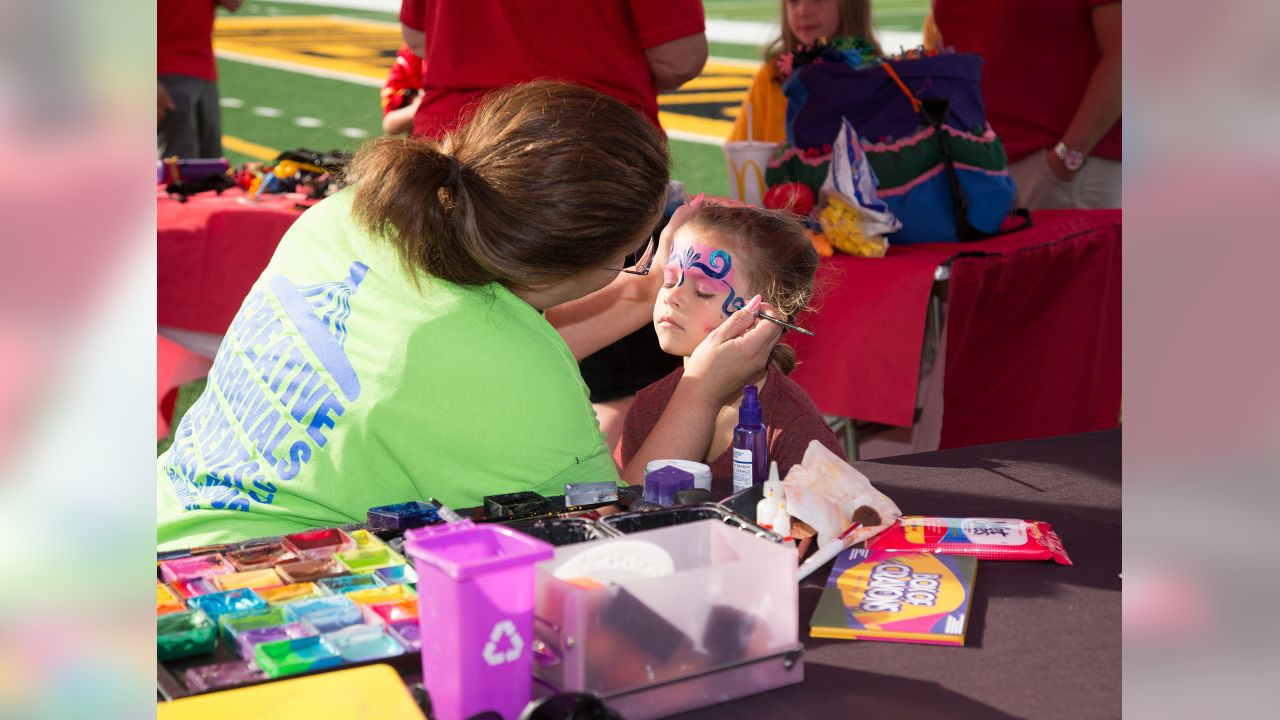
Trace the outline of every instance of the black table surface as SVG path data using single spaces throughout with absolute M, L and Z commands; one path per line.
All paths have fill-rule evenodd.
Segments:
M 1048 521 L 1059 535 L 1074 564 L 1068 567 L 1052 562 L 980 562 L 965 647 L 952 647 L 883 642 L 808 638 L 808 625 L 831 566 L 813 573 L 800 587 L 800 634 L 806 649 L 803 683 L 679 715 L 681 719 L 945 717 L 960 718 L 1119 718 L 1121 709 L 1121 433 L 1115 430 L 932 452 L 852 463 L 908 515 L 1001 517 Z

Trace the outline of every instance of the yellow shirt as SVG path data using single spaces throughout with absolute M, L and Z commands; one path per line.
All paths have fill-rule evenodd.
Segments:
M 780 83 L 774 78 L 772 62 L 761 66 L 754 79 L 745 101 L 739 111 L 732 131 L 727 141 L 747 140 L 747 111 L 749 106 L 752 121 L 752 139 L 782 143 L 786 142 L 785 119 L 787 102 Z

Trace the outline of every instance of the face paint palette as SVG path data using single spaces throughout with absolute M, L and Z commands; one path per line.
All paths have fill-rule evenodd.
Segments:
M 323 529 L 309 530 L 284 536 L 282 543 L 300 559 L 321 559 L 339 552 L 344 552 L 355 548 L 355 541 L 343 531 L 337 528 L 321 528 Z
M 301 600 L 323 597 L 324 595 L 319 586 L 312 582 L 303 582 L 269 588 L 258 589 L 260 597 L 270 605 L 281 605 Z
M 352 662 L 380 659 L 402 654 L 405 650 L 395 639 L 386 634 L 382 626 L 361 624 L 351 626 L 324 635 L 323 637 L 341 656 L 344 661 Z
M 366 549 L 359 549 L 336 554 L 335 558 L 352 573 L 370 573 L 380 569 L 397 566 L 405 564 L 405 559 L 385 545 L 380 545 Z
M 216 576 L 212 579 L 214 583 L 220 590 L 231 590 L 245 588 L 265 588 L 278 586 L 283 583 L 273 568 L 257 570 L 252 570 Z
M 421 674 L 423 666 L 419 653 L 422 643 L 416 569 L 404 556 L 404 531 L 460 519 L 459 515 L 434 501 L 397 503 L 368 510 L 369 524 L 308 530 L 283 536 L 164 552 L 157 561 L 158 691 L 166 699 L 246 686 L 356 664 L 382 662 L 409 677 Z M 591 519 L 556 517 L 565 507 L 562 499 L 520 493 L 488 498 L 491 514 L 482 507 L 460 511 L 480 522 L 532 523 L 530 534 L 547 533 L 559 542 L 585 542 L 618 534 Z M 573 487 L 576 502 L 582 503 L 627 491 L 606 482 Z M 522 521 L 519 516 L 531 513 L 539 517 Z
M 363 574 L 345 576 L 320 579 L 317 584 L 332 594 L 347 594 L 359 591 L 385 587 L 385 583 L 375 575 Z

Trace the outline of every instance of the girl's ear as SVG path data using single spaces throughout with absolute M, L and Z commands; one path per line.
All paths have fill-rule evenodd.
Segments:
M 784 315 L 769 303 L 762 301 L 759 306 L 759 312 L 771 315 L 779 319 L 786 319 Z

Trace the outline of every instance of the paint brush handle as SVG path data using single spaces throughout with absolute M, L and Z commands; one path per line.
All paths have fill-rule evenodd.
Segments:
M 848 546 L 848 541 L 858 529 L 863 527 L 862 523 L 856 522 L 851 525 L 826 547 L 821 548 L 799 566 L 797 573 L 797 580 L 801 581 L 843 552 Z
M 784 327 L 801 333 L 810 336 L 816 335 L 811 331 L 803 328 L 757 310 L 755 317 L 769 321 Z

